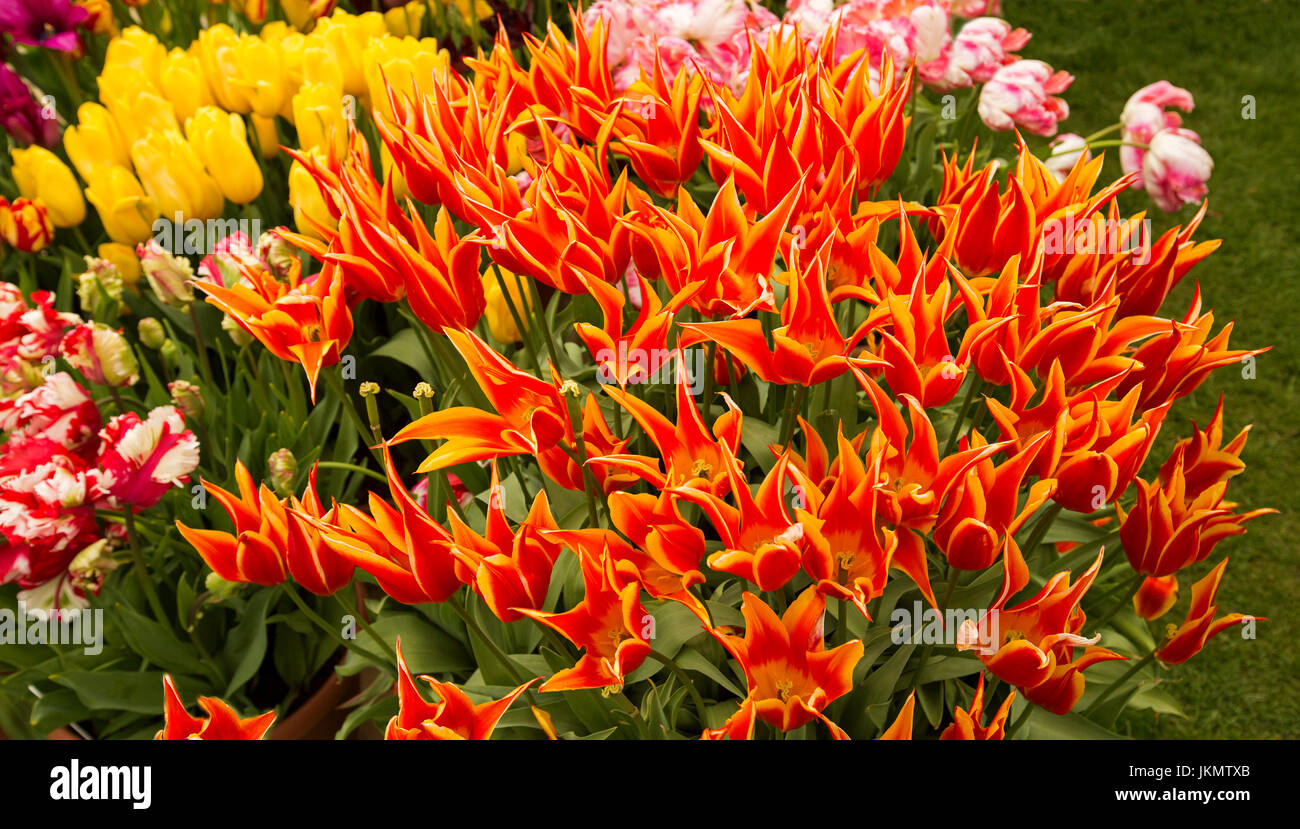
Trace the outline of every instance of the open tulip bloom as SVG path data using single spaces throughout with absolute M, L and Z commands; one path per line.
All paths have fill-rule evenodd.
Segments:
M 1254 643 L 1256 618 L 1215 605 L 1236 535 L 1273 510 L 1233 500 L 1247 434 L 1228 400 L 1178 443 L 1158 437 L 1196 413 L 1179 405 L 1217 370 L 1250 363 L 1267 348 L 1241 346 L 1197 291 L 1188 306 L 1170 293 L 1219 242 L 1194 238 L 1207 207 L 1154 240 L 1143 213 L 1123 214 L 1119 194 L 1141 189 L 1164 212 L 1205 201 L 1213 159 L 1187 126 L 1193 94 L 1162 80 L 1133 93 L 1108 141 L 1060 132 L 1073 75 L 1029 56 L 1030 34 L 1002 18 L 999 2 L 804 0 L 775 13 L 757 0 L 604 0 L 548 21 L 521 3 L 400 4 L 233 1 L 218 14 L 157 0 L 125 19 L 116 3 L 1 3 L 0 32 L 24 59 L 0 68 L 0 123 L 16 141 L 0 201 L 0 613 L 110 614 L 109 643 L 1 644 L 0 707 L 39 734 L 70 724 L 84 736 L 254 740 L 298 735 L 326 676 L 349 683 L 344 712 L 312 733 L 392 739 L 1018 739 L 1115 731 L 1126 708 L 1177 709 L 1159 684 L 1172 665 Z M 75 113 L 42 113 L 41 86 L 57 80 L 88 93 Z

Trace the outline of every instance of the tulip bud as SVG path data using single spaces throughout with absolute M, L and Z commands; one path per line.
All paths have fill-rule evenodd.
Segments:
M 146 317 L 137 323 L 137 332 L 140 342 L 147 348 L 158 350 L 162 348 L 166 340 L 166 335 L 162 325 L 156 318 Z
M 168 388 L 175 406 L 184 414 L 187 419 L 200 419 L 205 411 L 205 405 L 199 386 L 184 380 L 177 380 L 168 384 Z
M 216 181 L 226 199 L 238 204 L 248 204 L 261 193 L 263 185 L 262 171 L 247 143 L 247 131 L 243 121 L 238 115 L 223 112 L 214 107 L 199 107 L 193 118 L 186 120 L 186 136 L 208 171 L 219 171 Z
M 42 201 L 18 197 L 11 205 L 0 196 L 0 237 L 11 246 L 20 251 L 34 253 L 44 250 L 52 241 L 54 229 L 48 210 Z
M 137 247 L 137 252 L 145 275 L 153 291 L 160 302 L 187 312 L 195 298 L 191 284 L 194 272 L 186 259 L 174 256 L 163 248 L 156 240 L 150 239 Z
M 88 185 L 85 191 L 86 198 L 94 205 L 109 236 L 114 242 L 125 245 L 134 245 L 150 238 L 153 232 L 152 227 L 159 214 L 154 201 L 146 195 L 142 186 L 126 166 L 105 166 L 92 169 L 89 174 L 83 173 Z
M 89 381 L 96 384 L 117 387 L 131 386 L 139 381 L 139 366 L 129 344 L 120 332 L 101 323 L 87 323 L 72 328 L 64 337 L 60 346 L 63 357 Z
M 101 538 L 81 550 L 69 564 L 68 570 L 74 585 L 80 589 L 96 592 L 103 581 L 104 576 L 116 568 L 120 562 L 113 557 L 109 539 Z
M 1144 187 L 1158 207 L 1167 212 L 1176 211 L 1185 204 L 1195 204 L 1203 200 L 1208 190 L 1206 184 L 1214 168 L 1212 157 L 1200 145 L 1198 136 L 1188 129 L 1166 130 L 1158 133 L 1152 139 L 1142 162 L 1142 179 Z
M 266 118 L 253 113 L 251 118 L 256 138 L 259 155 L 265 160 L 275 159 L 280 153 L 280 139 L 274 118 Z
M 11 172 L 22 196 L 32 199 L 40 198 L 48 207 L 51 220 L 56 227 L 75 227 L 85 219 L 85 204 L 80 188 L 72 171 L 50 150 L 37 146 L 25 149 L 15 149 L 11 151 L 13 162 Z
M 299 467 L 296 458 L 288 448 L 282 448 L 271 454 L 268 459 L 268 477 L 273 489 L 284 498 L 293 495 L 293 483 L 297 475 Z
M 170 369 L 175 370 L 179 367 L 179 355 L 177 346 L 173 340 L 167 338 L 159 348 L 159 353 L 164 362 Z
M 77 292 L 83 309 L 87 314 L 96 315 L 102 303 L 110 306 L 107 310 L 115 314 L 126 308 L 121 303 L 123 288 L 122 280 L 114 265 L 106 260 L 85 256 L 87 270 L 78 276 Z
M 239 592 L 243 588 L 244 583 L 229 581 L 220 577 L 216 572 L 210 572 L 205 579 L 205 589 L 219 599 L 229 598 Z
M 139 260 L 131 247 L 123 244 L 110 242 L 99 245 L 97 251 L 100 258 L 112 263 L 120 276 L 123 286 L 134 293 L 138 293 L 136 285 L 141 275 L 141 268 Z

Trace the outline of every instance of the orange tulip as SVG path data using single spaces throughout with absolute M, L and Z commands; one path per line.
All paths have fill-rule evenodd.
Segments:
M 475 705 L 467 695 L 453 684 L 441 682 L 430 676 L 419 677 L 431 686 L 441 700 L 436 703 L 426 702 L 417 687 L 404 658 L 399 640 L 397 645 L 399 713 L 389 721 L 385 731 L 385 740 L 488 740 L 507 709 L 537 680 L 533 679 L 517 687 L 500 700 Z
M 228 315 L 280 359 L 301 364 L 307 376 L 313 402 L 320 369 L 338 363 L 353 334 L 352 314 L 345 296 L 342 273 L 336 265 L 328 262 L 309 284 L 301 279 L 295 267 L 288 283 L 282 282 L 269 270 L 252 267 L 242 268 L 245 281 L 233 286 L 225 286 L 204 280 L 195 280 L 195 284 L 208 294 L 208 301 Z
M 969 713 L 959 706 L 955 706 L 953 722 L 940 734 L 940 740 L 1002 740 L 1005 736 L 1005 724 L 1016 696 L 1014 689 L 1010 692 L 987 726 L 981 725 L 983 710 L 983 696 L 985 687 L 984 674 L 980 672 L 977 687 Z
M 853 670 L 863 654 L 862 640 L 853 640 L 830 650 L 825 650 L 823 632 L 824 599 L 815 589 L 809 588 L 799 595 L 780 618 L 757 595 L 747 592 L 742 596 L 742 611 L 746 625 L 744 638 L 711 631 L 736 659 L 746 674 L 748 694 L 737 712 L 720 728 L 705 731 L 705 739 L 752 739 L 757 720 L 761 720 L 783 731 L 790 731 L 817 719 L 825 724 L 836 739 L 847 739 L 847 734 L 823 714 L 828 704 L 851 691 Z
M 385 451 L 385 467 L 390 493 L 395 507 L 373 492 L 369 496 L 369 513 L 348 505 L 338 506 L 335 526 L 320 527 L 322 540 L 339 556 L 372 575 L 389 596 L 404 604 L 420 604 L 447 601 L 462 585 L 452 548 L 454 543 L 452 534 L 430 517 L 401 482 L 389 453 Z
M 353 567 L 347 560 L 336 555 L 322 540 L 318 527 L 332 523 L 335 510 L 325 511 L 316 493 L 314 468 L 303 498 L 280 499 L 264 484 L 256 488 L 248 470 L 237 459 L 235 472 L 238 496 L 204 480 L 203 485 L 219 501 L 234 523 L 234 533 L 190 528 L 177 520 L 176 527 L 218 576 L 231 582 L 250 582 L 266 586 L 280 584 L 289 576 L 315 595 L 332 595 L 352 580 Z
M 1134 610 L 1139 617 L 1148 621 L 1152 621 L 1164 615 L 1176 604 L 1178 596 L 1178 581 L 1175 573 L 1162 577 L 1149 577 L 1144 580 L 1133 599 Z
M 261 740 L 276 718 L 274 710 L 255 717 L 243 719 L 224 701 L 210 697 L 199 697 L 199 705 L 208 714 L 206 718 L 193 717 L 187 711 L 176 690 L 170 675 L 164 675 L 164 727 L 155 736 L 156 740 Z
M 894 722 L 883 731 L 878 739 L 884 741 L 911 741 L 913 734 L 914 715 L 915 705 L 915 690 L 913 690 L 904 704 Z
M 585 554 L 579 556 L 585 588 L 584 600 L 571 610 L 563 613 L 551 613 L 525 608 L 515 608 L 518 612 L 554 629 L 584 651 L 575 667 L 557 672 L 539 688 L 543 692 L 596 688 L 621 690 L 626 676 L 644 662 L 652 648 L 646 638 L 653 629 L 653 617 L 647 613 L 640 600 L 641 585 L 635 581 L 622 582 L 615 573 L 613 558 L 603 554 L 599 557 Z
M 669 83 L 662 62 L 656 53 L 654 71 L 648 83 L 643 80 L 633 84 L 616 104 L 612 118 L 612 149 L 628 156 L 632 169 L 659 196 L 672 197 L 679 186 L 691 179 L 704 156 L 700 141 L 699 114 L 703 86 L 701 76 L 682 71 Z
M 1168 665 L 1182 664 L 1201 651 L 1208 640 L 1235 625 L 1266 619 L 1234 613 L 1215 619 L 1217 608 L 1213 603 L 1228 562 L 1227 557 L 1208 574 L 1192 586 L 1192 600 L 1185 620 L 1181 626 L 1169 625 L 1165 641 L 1155 653 L 1156 659 Z

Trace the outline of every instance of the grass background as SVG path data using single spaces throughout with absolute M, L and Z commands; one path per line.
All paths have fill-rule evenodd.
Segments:
M 1235 366 L 1219 370 L 1196 392 L 1174 405 L 1152 457 L 1159 464 L 1176 440 L 1189 435 L 1190 418 L 1204 426 L 1224 394 L 1226 438 L 1254 423 L 1244 455 L 1248 469 L 1229 486 L 1229 497 L 1247 509 L 1268 505 L 1283 511 L 1250 523 L 1247 534 L 1223 541 L 1208 561 L 1180 575 L 1180 603 L 1156 625 L 1183 619 L 1192 583 L 1226 555 L 1231 558 L 1217 601 L 1221 614 L 1234 611 L 1268 617 L 1251 642 L 1225 631 L 1189 662 L 1166 673 L 1167 688 L 1182 705 L 1189 718 L 1158 717 L 1146 712 L 1128 714 L 1119 726 L 1136 737 L 1233 739 L 1300 737 L 1300 629 L 1294 609 L 1300 585 L 1300 524 L 1296 512 L 1300 458 L 1297 334 L 1300 329 L 1300 283 L 1295 262 L 1300 235 L 1295 218 L 1300 182 L 1300 126 L 1295 92 L 1300 88 L 1300 3 L 1266 0 L 1006 0 L 1003 17 L 1034 35 L 1021 56 L 1040 59 L 1077 76 L 1065 97 L 1072 111 L 1062 130 L 1086 135 L 1115 122 L 1129 94 L 1152 81 L 1166 79 L 1193 92 L 1196 106 L 1183 125 L 1199 133 L 1215 161 L 1207 214 L 1196 239 L 1223 238 L 1223 247 L 1191 271 L 1161 310 L 1167 316 L 1182 317 L 1199 280 L 1205 307 L 1214 309 L 1216 328 L 1235 320 L 1231 348 L 1274 347 L 1258 359 L 1256 379 L 1245 379 Z M 1194 206 L 1171 216 L 1156 210 L 1142 191 L 1121 196 L 1124 215 L 1150 208 L 1156 234 L 1191 217 Z M 1110 149 L 1103 181 L 1121 175 L 1116 150 Z M 1243 118 L 1243 96 L 1255 98 L 1255 119 Z

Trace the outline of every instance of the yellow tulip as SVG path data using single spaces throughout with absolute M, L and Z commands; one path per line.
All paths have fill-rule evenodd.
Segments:
M 322 83 L 310 83 L 304 85 L 293 98 L 294 123 L 298 132 L 298 141 L 300 148 L 327 154 L 332 149 L 336 158 L 341 158 L 346 150 L 348 134 L 348 123 L 341 89 Z
M 228 111 L 246 114 L 253 111 L 247 88 L 238 82 L 242 72 L 238 64 L 239 37 L 231 27 L 225 24 L 217 24 L 201 30 L 198 40 L 198 56 L 203 72 L 210 86 L 217 105 Z
M 122 278 L 123 286 L 136 293 L 136 286 L 141 275 L 141 269 L 140 262 L 132 246 L 116 242 L 108 242 L 98 246 L 97 252 L 99 257 L 111 263 Z
M 205 167 L 212 174 L 225 198 L 237 204 L 248 204 L 262 192 L 263 176 L 259 165 L 248 145 L 246 125 L 238 115 L 224 112 L 215 107 L 202 107 L 186 123 L 186 136 Z
M 337 11 L 333 16 L 319 20 L 311 37 L 323 40 L 343 74 L 343 92 L 359 97 L 366 95 L 367 89 L 362 53 L 373 39 L 387 35 L 387 29 L 383 16 L 375 11 L 355 16 Z
M 160 71 L 160 82 L 161 92 L 173 106 L 176 115 L 180 121 L 188 120 L 200 107 L 214 105 L 214 99 L 197 56 L 179 48 L 174 48 L 168 55 Z
M 280 150 L 280 140 L 276 123 L 274 118 L 264 118 L 254 113 L 251 118 L 258 145 L 258 151 L 263 159 L 268 160 L 278 157 Z
M 280 48 L 253 35 L 243 35 L 237 41 L 234 51 L 237 74 L 227 79 L 228 86 L 240 89 L 252 112 L 267 117 L 275 116 L 283 105 L 287 89 Z
M 52 223 L 57 227 L 65 228 L 77 226 L 86 218 L 85 203 L 73 171 L 52 152 L 42 147 L 35 145 L 26 149 L 15 149 L 10 152 L 13 160 L 12 174 L 22 196 L 31 199 L 39 199 L 46 204 Z
M 423 19 L 427 9 L 426 3 L 422 0 L 413 0 L 404 5 L 393 8 L 384 13 L 385 24 L 392 35 L 399 37 L 413 36 L 418 37 L 421 30 Z
M 162 216 L 171 220 L 178 214 L 185 219 L 193 218 L 203 220 L 215 218 L 220 215 L 223 205 L 223 195 L 215 180 L 206 172 L 196 152 L 180 133 L 170 132 L 152 132 L 132 144 L 131 155 L 134 166 L 146 191 L 153 200 Z
M 529 326 L 529 313 L 532 307 L 531 293 L 522 292 L 526 277 L 518 276 L 504 269 L 499 269 L 501 281 L 496 278 L 497 266 L 489 266 L 488 271 L 481 276 L 485 300 L 485 318 L 492 336 L 501 344 L 512 344 L 521 340 L 521 334 L 500 285 L 502 281 L 505 284 L 514 307 L 524 323 L 526 330 Z
M 332 216 L 315 180 L 309 172 L 297 161 L 293 161 L 288 178 L 289 199 L 294 211 L 295 226 L 300 233 L 322 239 L 326 236 L 318 227 L 322 225 L 332 231 L 337 229 L 337 220 Z M 318 151 L 314 151 L 310 154 L 319 161 L 325 157 Z
M 86 198 L 96 209 L 107 233 L 115 243 L 133 246 L 153 236 L 153 225 L 158 216 L 158 210 L 153 200 L 148 197 L 140 183 L 127 167 L 118 166 L 96 168 L 86 178 L 88 185 L 85 191 Z
M 334 0 L 281 0 L 281 7 L 290 24 L 297 29 L 304 30 L 310 27 L 311 23 L 324 14 L 328 13 L 334 4 Z
M 159 73 L 166 56 L 166 50 L 156 37 L 139 26 L 131 26 L 124 30 L 121 35 L 108 44 L 104 62 L 105 71 L 111 67 L 125 67 L 142 73 L 156 90 L 159 85 Z
M 366 49 L 363 56 L 370 101 L 379 115 L 391 120 L 392 113 L 384 85 L 385 80 L 396 93 L 417 99 L 426 93 L 435 74 L 446 71 L 451 63 L 446 49 L 439 49 L 434 39 L 399 38 L 390 36 L 375 40 Z
M 99 91 L 100 101 L 112 115 L 128 148 L 137 140 L 152 131 L 180 131 L 173 107 L 148 80 L 142 71 L 123 66 L 105 68 L 99 79 Z
M 65 152 L 84 179 L 89 179 L 89 171 L 99 166 L 130 166 L 130 157 L 126 144 L 114 118 L 103 105 L 92 102 L 82 104 L 77 110 L 78 124 L 67 128 L 63 139 Z

